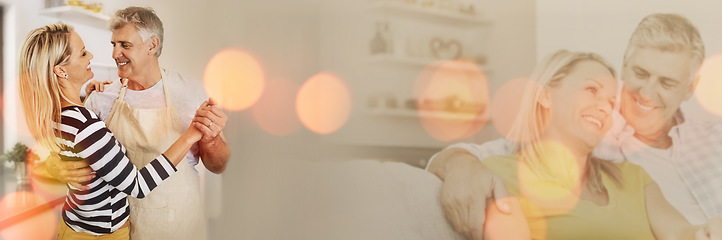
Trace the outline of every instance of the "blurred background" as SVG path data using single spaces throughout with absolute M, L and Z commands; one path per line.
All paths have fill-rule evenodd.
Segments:
M 164 23 L 165 37 L 161 65 L 190 79 L 204 82 L 208 94 L 220 100 L 229 117 L 225 135 L 232 150 L 231 161 L 222 176 L 202 171 L 210 239 L 343 239 L 360 238 L 351 222 L 334 220 L 341 216 L 388 230 L 401 223 L 387 217 L 365 214 L 361 205 L 332 205 L 338 201 L 353 200 L 372 206 L 390 201 L 420 201 L 416 199 L 363 198 L 375 194 L 387 194 L 392 198 L 394 192 L 365 186 L 366 179 L 381 176 L 353 169 L 366 167 L 367 162 L 401 163 L 418 171 L 397 178 L 418 174 L 433 154 L 455 142 L 482 142 L 499 137 L 513 114 L 505 107 L 518 91 L 512 80 L 526 77 L 538 59 L 560 48 L 600 53 L 619 70 L 629 36 L 643 16 L 659 12 L 679 13 L 689 18 L 700 29 L 709 58 L 722 52 L 721 1 L 627 0 L 584 1 L 564 0 L 274 0 L 216 0 L 198 1 L 176 0 L 87 0 L 79 1 L 37 0 L 0 0 L 1 90 L 2 115 L 0 129 L 2 151 L 6 152 L 19 142 L 31 147 L 36 144 L 26 127 L 18 97 L 16 80 L 18 49 L 29 30 L 57 21 L 72 24 L 94 56 L 92 65 L 96 80 L 116 80 L 117 76 L 109 42 L 111 33 L 106 26 L 107 19 L 117 10 L 130 6 L 152 6 Z M 25 171 L 16 166 L 28 163 L 7 161 L 1 166 L 0 239 L 23 239 L 7 232 L 24 232 L 23 224 L 39 232 L 37 239 L 51 239 L 58 221 L 57 199 L 65 195 L 64 188 L 17 177 Z M 717 103 L 701 104 L 694 98 L 684 106 L 687 112 L 713 117 L 720 113 Z M 382 235 L 386 239 L 412 238 L 408 235 Z M 438 191 L 437 185 L 429 185 L 430 192 Z M 437 199 L 426 199 L 431 205 Z

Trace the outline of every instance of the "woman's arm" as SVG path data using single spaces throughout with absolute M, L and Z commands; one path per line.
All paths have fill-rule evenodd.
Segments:
M 177 166 L 180 161 L 185 157 L 186 153 L 190 150 L 191 146 L 200 140 L 203 134 L 194 126 L 201 123 L 193 122 L 189 128 L 163 153 L 172 162 L 174 166 Z
M 511 214 L 503 213 L 499 211 L 496 207 L 487 206 L 486 222 L 484 226 L 484 239 L 493 240 L 513 240 L 517 239 L 522 240 L 527 240 L 531 239 L 530 229 L 527 221 L 523 213 L 519 199 L 516 197 L 506 197 L 504 201 L 510 204 L 511 208 Z
M 96 118 L 89 117 L 78 126 L 78 130 L 74 137 L 73 152 L 67 151 L 59 153 L 71 159 L 85 160 L 98 176 L 115 188 L 127 194 L 141 199 L 172 174 L 177 171 L 174 166 L 178 165 L 192 145 L 202 136 L 199 130 L 192 128 L 185 132 L 171 145 L 167 151 L 156 158 L 141 169 L 137 169 L 130 161 L 123 146 L 118 142 L 102 121 Z M 65 118 L 62 122 L 73 122 L 70 112 Z M 87 116 L 93 116 L 88 112 L 80 111 Z
M 666 201 L 658 185 L 654 181 L 645 187 L 645 200 L 649 222 L 654 235 L 659 240 L 695 239 L 699 240 L 706 239 L 722 239 L 722 222 L 720 218 L 711 218 L 706 224 L 697 226 L 691 225 L 681 213 L 680 213 Z

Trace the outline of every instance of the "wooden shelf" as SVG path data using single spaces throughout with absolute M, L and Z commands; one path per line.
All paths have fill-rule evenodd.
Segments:
M 455 120 L 460 120 L 467 121 L 471 120 L 476 121 L 488 121 L 488 118 L 478 117 L 477 115 L 469 113 L 461 113 L 445 112 L 437 111 L 433 112 L 429 111 L 420 111 L 405 109 L 369 109 L 368 112 L 370 115 L 385 116 L 393 116 L 400 117 L 417 118 L 421 117 L 426 118 L 433 118 Z
M 72 24 L 81 24 L 103 29 L 107 29 L 107 21 L 111 18 L 106 15 L 101 13 L 97 13 L 79 6 L 61 6 L 57 7 L 48 8 L 40 10 L 40 14 L 46 16 L 59 19 L 64 22 Z
M 443 61 L 439 60 L 428 59 L 414 58 L 400 57 L 392 55 L 386 54 L 378 54 L 370 56 L 368 63 L 370 64 L 387 66 L 390 65 L 403 65 L 416 67 L 420 68 L 424 68 L 430 66 L 440 65 Z M 488 74 L 488 72 L 483 65 L 476 64 L 472 65 L 464 65 L 450 64 L 445 66 L 452 69 L 467 70 L 472 70 L 481 69 L 484 73 Z
M 467 14 L 463 14 L 459 12 L 455 12 L 448 10 L 439 9 L 434 6 L 422 6 L 417 3 L 406 3 L 395 1 L 379 1 L 371 4 L 369 10 L 373 12 L 418 18 L 420 17 L 434 21 L 440 21 L 452 24 L 461 25 L 485 25 L 491 22 L 477 15 Z

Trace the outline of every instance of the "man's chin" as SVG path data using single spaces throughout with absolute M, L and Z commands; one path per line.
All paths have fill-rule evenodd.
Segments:
M 633 121 L 627 120 L 627 123 L 633 128 L 635 133 L 637 134 L 648 135 L 654 135 L 659 133 L 663 127 L 663 123 L 662 125 L 659 121 L 648 120 L 642 119 L 636 119 Z

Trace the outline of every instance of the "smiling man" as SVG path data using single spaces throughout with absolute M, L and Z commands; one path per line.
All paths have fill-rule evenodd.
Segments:
M 625 55 L 622 73 L 623 87 L 619 112 L 623 118 L 619 117 L 615 119 L 615 125 L 594 153 L 601 158 L 618 161 L 627 160 L 643 167 L 660 186 L 666 199 L 693 224 L 702 224 L 710 217 L 722 215 L 722 123 L 718 121 L 705 121 L 684 114 L 679 105 L 691 98 L 699 80 L 697 72 L 705 58 L 705 48 L 698 30 L 685 18 L 675 14 L 653 14 L 642 20 L 632 35 Z
M 673 14 L 652 14 L 643 19 L 632 34 L 625 54 L 621 77 L 624 83 L 622 91 L 619 112 L 615 112 L 614 124 L 603 140 L 595 149 L 594 153 L 598 158 L 616 161 L 629 161 L 643 167 L 661 188 L 666 199 L 693 224 L 701 224 L 711 217 L 722 215 L 722 123 L 718 121 L 700 121 L 687 116 L 680 110 L 680 105 L 692 96 L 698 80 L 696 73 L 705 57 L 704 45 L 698 31 L 686 18 Z M 482 239 L 487 199 L 501 199 L 505 194 L 500 179 L 481 167 L 480 160 L 492 155 L 509 155 L 512 151 L 509 140 L 500 139 L 482 144 L 455 144 L 434 155 L 426 169 L 444 180 L 441 203 L 449 220 L 459 232 L 473 239 Z M 497 200 L 494 205 L 502 212 L 509 212 L 509 205 L 502 200 Z

